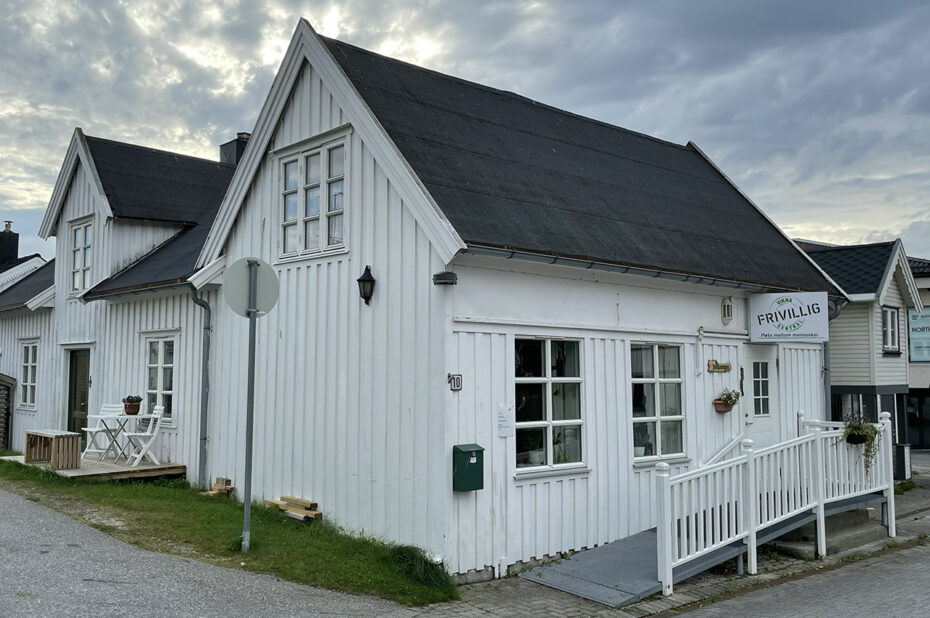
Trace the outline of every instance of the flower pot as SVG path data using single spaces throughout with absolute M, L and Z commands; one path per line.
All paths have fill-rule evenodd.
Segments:
M 857 434 L 853 433 L 846 436 L 845 440 L 849 444 L 865 444 L 867 440 L 866 436 L 861 434 Z
M 135 403 L 124 403 L 124 414 L 129 415 L 137 415 L 140 410 L 140 402 Z
M 719 399 L 714 399 L 713 402 L 714 408 L 717 413 L 726 413 L 732 410 L 732 405 L 725 402 Z
M 634 449 L 634 456 L 636 457 L 640 457 L 645 456 L 645 446 L 635 446 Z

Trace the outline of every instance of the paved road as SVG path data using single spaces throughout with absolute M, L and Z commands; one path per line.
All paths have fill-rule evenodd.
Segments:
M 840 569 L 748 593 L 686 614 L 690 617 L 709 616 L 797 617 L 819 616 L 824 617 L 840 616 L 844 618 L 885 616 L 899 618 L 930 615 L 930 546 L 921 546 L 847 565 Z
M 0 490 L 0 616 L 223 616 L 362 616 L 409 615 L 409 611 L 398 605 L 379 599 L 322 590 L 283 581 L 269 576 L 213 566 L 186 558 L 149 552 L 125 543 L 70 518 L 11 493 Z

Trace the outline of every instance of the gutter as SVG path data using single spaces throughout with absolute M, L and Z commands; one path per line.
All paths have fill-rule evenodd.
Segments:
M 204 489 L 208 489 L 208 484 L 206 472 L 207 458 L 207 431 L 209 384 L 209 366 L 212 324 L 212 311 L 209 303 L 200 298 L 195 287 L 190 283 L 189 291 L 192 302 L 204 310 L 203 321 L 203 331 L 201 377 L 200 426 L 200 436 L 198 478 L 198 485 Z

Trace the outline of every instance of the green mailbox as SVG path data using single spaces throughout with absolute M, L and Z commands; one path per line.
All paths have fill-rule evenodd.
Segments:
M 473 491 L 483 489 L 483 454 L 484 448 L 476 444 L 462 444 L 453 446 L 453 491 Z

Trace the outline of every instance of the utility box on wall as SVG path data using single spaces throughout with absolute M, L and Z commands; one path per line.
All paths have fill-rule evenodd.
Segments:
M 453 492 L 483 490 L 483 454 L 484 448 L 476 444 L 453 445 Z

